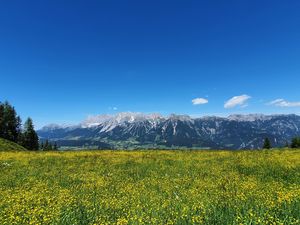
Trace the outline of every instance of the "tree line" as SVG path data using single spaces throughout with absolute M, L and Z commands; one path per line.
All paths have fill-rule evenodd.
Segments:
M 293 139 L 292 137 L 291 143 L 290 145 L 287 141 L 284 147 L 287 148 L 300 148 L 300 137 L 294 137 Z M 269 139 L 270 138 L 265 138 L 264 141 L 263 145 L 263 149 L 271 149 L 272 147 L 271 143 Z
M 15 142 L 29 150 L 56 150 L 57 148 L 56 143 L 53 145 L 47 141 L 41 147 L 39 144 L 39 139 L 34 127 L 32 119 L 29 116 L 22 127 L 22 122 L 20 116 L 18 116 L 14 107 L 10 103 L 6 101 L 5 103 L 0 102 L 0 138 L 2 138 Z
M 53 143 L 53 144 L 47 140 L 46 140 L 42 142 L 41 142 L 40 146 L 40 150 L 48 151 L 49 150 L 58 150 L 58 147 L 56 142 Z
M 20 116 L 17 115 L 15 108 L 6 101 L 7 102 L 1 103 L 0 101 L 0 137 L 17 143 L 29 150 L 38 150 L 39 148 L 39 141 L 37 133 L 35 132 L 33 122 L 31 118 L 29 118 L 25 121 L 23 129 L 22 128 L 22 124 Z

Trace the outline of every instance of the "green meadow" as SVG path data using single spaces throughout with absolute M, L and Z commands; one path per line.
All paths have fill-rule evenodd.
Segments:
M 22 151 L 16 152 L 4 151 L 0 152 L 0 225 L 25 224 L 156 224 L 300 224 L 300 150 L 229 151 L 162 151 L 106 151 L 38 152 Z

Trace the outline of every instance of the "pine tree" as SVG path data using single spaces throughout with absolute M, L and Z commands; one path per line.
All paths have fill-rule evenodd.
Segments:
M 58 147 L 56 141 L 53 146 L 53 150 L 58 150 Z
M 16 142 L 21 145 L 23 140 L 22 141 L 23 137 L 22 131 L 21 127 L 21 124 L 22 122 L 20 117 L 18 115 L 16 119 L 17 123 L 16 131 L 17 133 Z
M 3 119 L 4 115 L 4 107 L 2 103 L 0 101 L 0 137 L 3 137 L 4 133 L 4 117 Z
M 265 138 L 263 146 L 263 149 L 270 149 L 271 148 L 271 144 L 269 138 Z
M 44 150 L 44 142 L 41 142 L 40 146 L 40 150 Z
M 49 143 L 48 138 L 45 142 L 44 146 L 44 150 L 48 150 L 49 146 Z
M 24 126 L 24 131 L 22 137 L 23 135 L 22 145 L 29 150 L 37 150 L 39 149 L 39 145 L 38 136 L 34 129 L 33 123 L 31 118 L 28 118 L 25 123 Z
M 52 143 L 50 142 L 49 141 L 47 138 L 43 146 L 43 150 L 47 151 L 52 150 L 54 150 L 54 147 Z
M 300 148 L 300 138 L 298 137 L 294 137 L 292 140 L 291 144 L 291 148 Z
M 5 139 L 10 140 L 14 142 L 18 142 L 21 136 L 21 120 L 19 116 L 17 116 L 15 109 L 6 101 L 5 103 L 1 104 L 0 109 L 0 137 L 4 138 Z
M 53 147 L 51 142 L 49 142 L 49 145 L 47 150 L 53 150 Z

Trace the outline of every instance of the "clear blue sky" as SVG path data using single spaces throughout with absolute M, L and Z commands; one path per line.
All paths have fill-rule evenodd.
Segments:
M 17 1 L 12 0 L 0 2 L 0 101 L 7 100 L 13 104 L 24 120 L 28 116 L 32 117 L 37 127 L 50 123 L 77 123 L 90 114 L 112 113 L 126 111 L 173 113 L 196 115 L 225 115 L 233 113 L 300 113 L 300 1 L 265 1 L 259 0 L 213 1 L 103 1 L 54 1 Z M 243 95 L 252 97 L 238 105 L 226 108 L 223 106 L 231 97 Z M 192 100 L 196 98 L 205 98 L 209 103 L 193 105 Z M 285 99 L 269 103 L 277 99 Z

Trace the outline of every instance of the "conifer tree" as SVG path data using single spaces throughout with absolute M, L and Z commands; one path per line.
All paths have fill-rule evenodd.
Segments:
M 48 149 L 46 150 L 53 150 L 53 147 L 51 142 L 49 142 Z
M 0 137 L 4 138 L 5 139 L 10 140 L 14 142 L 18 142 L 21 136 L 21 120 L 19 116 L 17 116 L 15 109 L 6 101 L 5 103 L 1 104 L 0 109 Z
M 263 149 L 270 149 L 271 148 L 271 144 L 269 138 L 265 138 L 263 146 Z
M 44 150 L 44 142 L 42 141 L 40 145 L 40 150 Z
M 294 137 L 292 140 L 291 144 L 291 148 L 300 148 L 300 138 L 298 137 Z
M 50 150 L 55 150 L 54 147 L 54 145 L 50 142 L 49 141 L 47 138 L 45 142 L 43 145 L 43 150 L 47 151 Z
M 48 138 L 45 142 L 44 146 L 44 150 L 48 150 L 49 146 L 49 143 Z
M 23 138 L 22 142 L 23 146 L 29 150 L 37 150 L 39 149 L 39 145 L 38 136 L 34 129 L 33 123 L 31 118 L 28 118 L 25 123 L 24 126 L 24 131 L 22 136 Z
M 58 150 L 58 147 L 56 141 L 53 146 L 53 150 Z
M 4 107 L 2 103 L 0 101 L 0 137 L 3 137 L 4 133 L 4 117 L 3 119 L 4 115 Z

